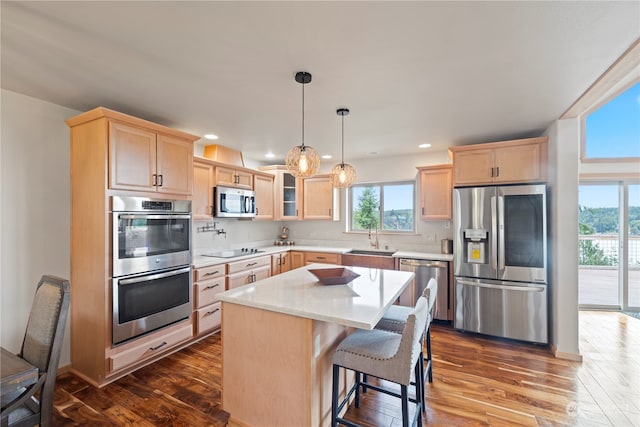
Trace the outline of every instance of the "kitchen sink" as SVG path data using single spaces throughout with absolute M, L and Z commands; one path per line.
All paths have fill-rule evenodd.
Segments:
M 342 265 L 374 268 L 391 269 L 395 269 L 395 260 L 392 256 L 394 252 L 392 251 L 366 250 L 353 250 L 343 253 L 341 257 Z
M 360 255 L 381 256 L 389 257 L 393 255 L 396 251 L 391 251 L 369 250 L 357 250 L 355 249 L 350 251 L 346 252 L 346 254 Z

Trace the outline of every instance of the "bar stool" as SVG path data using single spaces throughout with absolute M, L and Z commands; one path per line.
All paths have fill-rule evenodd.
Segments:
M 432 369 L 432 356 L 431 349 L 430 326 L 433 319 L 435 304 L 437 293 L 437 281 L 432 277 L 423 291 L 422 295 L 428 302 L 428 318 L 426 323 L 424 335 L 426 339 L 427 354 L 425 358 L 427 378 L 425 378 L 424 366 L 422 366 L 421 375 L 424 384 L 428 378 L 429 383 L 433 382 Z M 375 327 L 375 329 L 383 330 L 401 334 L 403 331 L 407 319 L 413 310 L 413 308 L 399 305 L 392 305 L 385 313 L 382 318 Z M 425 409 L 425 399 L 424 394 L 421 396 L 422 408 Z
M 360 407 L 360 389 L 371 389 L 401 398 L 403 426 L 409 427 L 409 415 L 408 408 L 409 402 L 416 403 L 416 413 L 411 424 L 421 425 L 422 401 L 418 396 L 423 395 L 423 381 L 417 381 L 421 374 L 420 368 L 423 359 L 421 339 L 428 319 L 428 301 L 421 296 L 407 318 L 404 329 L 401 334 L 382 330 L 357 330 L 345 338 L 338 346 L 333 357 L 332 414 L 332 427 L 342 424 L 353 427 L 358 425 L 337 416 L 355 391 L 355 406 Z M 346 394 L 345 399 L 338 403 L 339 376 L 340 367 L 355 371 L 355 383 Z M 367 382 L 366 377 L 362 379 L 362 374 L 387 380 L 400 385 L 401 394 Z M 412 374 L 415 375 L 415 399 L 408 398 L 408 388 L 411 383 Z

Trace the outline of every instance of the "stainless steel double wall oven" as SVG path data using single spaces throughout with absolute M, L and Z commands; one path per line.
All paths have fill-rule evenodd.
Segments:
M 112 241 L 112 293 L 113 323 L 112 328 L 113 346 L 157 329 L 188 318 L 192 313 L 191 292 L 191 202 L 184 200 L 160 200 L 147 198 L 112 196 L 111 201 Z

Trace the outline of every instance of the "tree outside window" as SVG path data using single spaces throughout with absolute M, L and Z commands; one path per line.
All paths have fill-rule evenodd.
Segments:
M 402 182 L 398 183 L 359 185 L 350 188 L 351 202 L 351 231 L 364 231 L 377 228 L 383 231 L 405 233 L 414 231 L 414 182 Z

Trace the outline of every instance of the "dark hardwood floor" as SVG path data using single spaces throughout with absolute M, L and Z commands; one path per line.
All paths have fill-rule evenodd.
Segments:
M 423 426 L 640 426 L 640 321 L 619 313 L 580 312 L 582 363 L 556 359 L 543 347 L 481 337 L 457 332 L 447 327 L 434 325 L 432 335 L 434 366 L 434 381 L 426 387 L 427 406 Z M 229 416 L 221 408 L 221 337 L 216 334 L 158 362 L 143 368 L 101 389 L 96 389 L 70 373 L 60 375 L 56 386 L 55 421 L 57 426 L 116 425 L 167 426 L 225 426 Z M 399 399 L 371 391 L 364 395 L 360 408 L 350 407 L 346 417 L 365 426 L 401 426 Z M 248 400 L 251 393 L 269 391 L 247 390 Z

